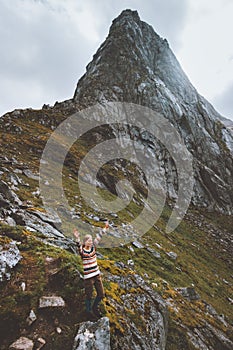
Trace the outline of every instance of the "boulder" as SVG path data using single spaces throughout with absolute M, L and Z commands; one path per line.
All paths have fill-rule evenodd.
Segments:
M 18 264 L 18 263 L 22 258 L 22 257 L 18 248 L 15 241 L 12 241 L 8 244 L 6 244 L 2 246 L 0 244 L 0 282 L 4 280 L 9 280 L 11 275 L 10 270 L 11 269 Z
M 103 317 L 96 322 L 90 322 L 90 321 L 82 323 L 75 338 L 74 343 L 73 350 L 89 350 L 87 349 L 95 350 L 110 350 L 110 331 L 109 320 L 107 317 Z
M 28 337 L 20 337 L 20 338 L 15 341 L 15 342 L 10 345 L 9 349 L 12 350 L 33 350 L 34 344 L 32 340 L 27 338 Z

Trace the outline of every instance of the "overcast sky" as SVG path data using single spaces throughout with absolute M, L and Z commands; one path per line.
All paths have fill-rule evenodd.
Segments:
M 221 114 L 233 120 L 233 42 L 232 38 L 233 28 L 233 0 L 82 0 L 0 0 L 0 40 L 1 44 L 0 61 L 0 115 L 18 108 L 41 108 L 44 103 L 52 105 L 57 101 L 62 101 L 72 97 L 78 80 L 85 72 L 85 67 L 91 60 L 95 52 L 106 37 L 113 19 L 117 17 L 121 11 L 127 8 L 137 10 L 142 20 L 152 25 L 155 31 L 162 37 L 167 39 L 172 49 L 192 83 L 201 95 L 211 102 Z

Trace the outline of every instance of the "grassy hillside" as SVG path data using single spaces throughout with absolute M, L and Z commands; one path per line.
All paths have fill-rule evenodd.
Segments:
M 102 306 L 104 313 L 110 318 L 112 341 L 124 334 L 125 318 L 114 305 L 122 306 L 124 311 L 123 295 L 129 291 L 120 287 L 116 282 L 112 281 L 111 276 L 140 274 L 147 283 L 166 300 L 170 313 L 168 337 L 166 350 L 181 350 L 194 349 L 187 336 L 188 331 L 209 323 L 232 339 L 231 330 L 225 326 L 224 319 L 233 326 L 232 293 L 232 254 L 230 241 L 232 233 L 233 217 L 208 212 L 200 209 L 190 208 L 185 217 L 176 230 L 169 235 L 164 232 L 171 210 L 170 206 L 165 206 L 161 217 L 150 230 L 139 240 L 145 248 L 137 248 L 130 244 L 115 248 L 99 248 L 102 257 L 99 261 L 107 294 Z M 63 350 L 71 346 L 79 322 L 85 320 L 82 281 L 79 276 L 81 269 L 81 262 L 79 257 L 71 252 L 46 243 L 46 239 L 41 232 L 32 233 L 22 226 L 11 227 L 0 223 L 0 242 L 3 246 L 13 239 L 19 242 L 18 246 L 23 258 L 12 271 L 11 281 L 1 282 L 0 328 L 2 343 L 0 350 L 6 349 L 10 342 L 16 339 L 20 333 L 34 337 L 38 335 L 44 337 L 47 342 L 44 349 Z M 22 201 L 28 203 L 24 211 L 44 210 L 41 198 L 35 194 L 39 186 L 38 180 L 32 179 L 25 175 L 23 171 L 28 168 L 38 175 L 40 158 L 46 142 L 52 131 L 64 118 L 64 114 L 51 109 L 43 111 L 26 110 L 19 115 L 13 113 L 1 120 L 0 127 L 0 144 L 3 158 L 8 157 L 3 161 L 1 179 L 10 185 L 10 177 L 17 170 L 17 177 L 21 180 L 14 191 Z M 89 214 L 100 215 L 88 206 L 80 195 L 77 185 L 77 166 L 91 145 L 88 137 L 84 137 L 71 148 L 63 169 L 63 181 L 64 189 L 70 205 L 80 217 L 80 224 L 84 222 L 100 227 L 100 222 L 94 221 Z M 61 311 L 48 312 L 37 309 L 40 296 L 55 294 L 62 296 L 67 306 Z M 140 196 L 110 221 L 117 226 L 129 222 L 141 211 Z M 136 177 L 137 169 L 126 165 L 128 177 L 140 193 L 146 196 L 146 191 L 140 184 Z M 181 296 L 179 288 L 192 287 L 201 298 L 191 301 Z M 105 179 L 114 185 L 117 178 L 123 178 L 124 173 L 111 170 L 109 163 L 105 169 L 110 177 Z M 146 331 L 139 315 L 125 309 L 128 316 L 134 321 L 142 332 Z M 32 308 L 39 319 L 31 327 L 27 326 L 26 319 Z M 114 198 L 113 187 L 111 192 L 100 188 L 100 192 L 108 201 Z M 51 273 L 47 264 L 50 259 L 55 261 L 56 273 Z M 209 311 L 209 304 L 222 316 L 222 320 Z M 72 231 L 71 225 L 65 224 L 64 233 L 70 236 Z M 168 255 L 169 251 L 177 254 L 176 260 Z M 130 292 L 137 294 L 144 291 L 138 289 Z M 62 331 L 60 335 L 56 330 L 57 323 Z M 27 284 L 24 292 L 21 287 L 22 282 Z M 103 136 L 105 130 L 99 130 L 99 137 Z M 154 257 L 153 251 L 159 253 L 161 257 Z M 87 185 L 87 191 L 92 191 L 91 187 Z
M 145 248 L 135 248 L 132 253 L 132 245 L 110 249 L 99 248 L 104 258 L 99 260 L 100 267 L 105 276 L 104 281 L 106 296 L 102 307 L 106 315 L 110 318 L 112 338 L 124 330 L 124 318 L 113 308 L 111 300 L 122 303 L 121 296 L 126 292 L 113 282 L 109 281 L 107 275 L 110 273 L 114 275 L 133 273 L 139 274 L 158 292 L 168 301 L 170 316 L 167 350 L 177 349 L 177 338 L 183 337 L 182 344 L 189 344 L 184 330 L 186 327 L 192 329 L 203 324 L 207 321 L 212 323 L 218 329 L 227 332 L 223 323 L 212 317 L 207 311 L 207 303 L 212 305 L 219 314 L 224 314 L 229 323 L 233 324 L 233 317 L 232 308 L 228 299 L 232 297 L 232 270 L 229 264 L 231 257 L 228 252 L 220 249 L 219 242 L 211 237 L 203 224 L 199 229 L 192 221 L 194 217 L 199 218 L 198 212 L 187 213 L 192 216 L 192 220 L 186 218 L 180 225 L 177 230 L 168 236 L 164 233 L 166 210 L 163 216 L 156 224 L 141 240 Z M 13 270 L 11 280 L 1 284 L 1 301 L 0 314 L 2 338 L 6 343 L 16 338 L 17 333 L 22 333 L 23 328 L 26 334 L 30 334 L 34 331 L 42 333 L 45 338 L 50 340 L 47 349 L 62 349 L 62 344 L 72 341 L 79 322 L 84 320 L 84 310 L 82 282 L 79 277 L 79 271 L 81 271 L 80 258 L 72 253 L 47 244 L 41 241 L 42 235 L 36 238 L 22 227 L 13 228 L 5 225 L 0 225 L 1 244 L 7 243 L 11 239 L 21 242 L 19 248 L 23 258 Z M 66 308 L 62 311 L 53 312 L 49 315 L 38 309 L 38 301 L 41 296 L 55 294 L 62 296 L 66 302 Z M 191 302 L 182 297 L 176 289 L 179 287 L 194 287 L 196 292 L 200 295 L 200 299 Z M 40 319 L 34 329 L 27 326 L 25 321 L 32 308 Z M 49 274 L 46 264 L 48 257 L 55 259 L 57 263 L 57 272 L 54 276 Z M 123 262 L 126 266 L 129 259 L 134 260 L 134 267 L 119 269 L 113 262 Z M 146 249 L 147 245 L 160 253 L 161 258 L 156 258 Z M 63 331 L 62 336 L 56 333 L 54 322 L 59 318 L 59 324 Z M 171 251 L 177 254 L 177 260 L 172 259 L 166 254 Z M 26 282 L 26 289 L 24 293 L 20 288 L 22 281 Z M 229 218 L 221 216 L 221 226 L 225 218 L 228 222 Z M 210 220 L 209 212 L 206 220 Z

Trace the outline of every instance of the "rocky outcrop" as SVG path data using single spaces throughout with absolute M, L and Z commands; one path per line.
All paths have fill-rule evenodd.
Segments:
M 162 298 L 148 285 L 142 277 L 136 274 L 124 276 L 120 276 L 108 274 L 108 280 L 117 285 L 123 292 L 119 299 L 115 298 L 109 301 L 111 306 L 117 311 L 119 324 L 118 325 L 118 330 L 121 334 L 121 336 L 114 337 L 112 341 L 112 349 L 123 349 L 127 350 L 136 349 L 161 350 L 165 350 L 168 322 L 168 312 L 166 304 Z M 137 332 L 139 328 L 141 332 Z
M 179 326 L 186 330 L 187 337 L 195 349 L 204 350 L 219 350 L 217 349 L 226 350 L 231 350 L 233 346 L 232 335 L 232 326 L 225 320 L 223 315 L 219 315 L 213 308 L 212 306 L 204 302 L 203 305 L 204 305 L 203 314 L 208 315 L 209 320 L 204 319 L 204 317 L 191 327 L 189 327 L 178 320 L 176 321 Z M 192 293 L 190 293 L 190 288 L 185 288 L 181 288 L 185 298 L 188 298 L 190 302 L 199 299 L 199 296 L 192 291 Z M 213 324 L 217 322 L 218 327 Z M 170 302 L 170 307 L 172 305 Z
M 157 35 L 151 26 L 140 20 L 138 12 L 125 9 L 113 22 L 107 38 L 94 55 L 92 61 L 88 64 L 86 73 L 79 81 L 74 96 L 73 101 L 85 107 L 99 103 L 103 105 L 107 102 L 112 101 L 128 102 L 143 105 L 159 113 L 169 120 L 180 133 L 188 149 L 194 158 L 193 165 L 195 181 L 194 185 L 193 202 L 196 205 L 213 209 L 229 214 L 233 213 L 232 179 L 233 167 L 233 137 L 229 129 L 223 125 L 225 121 L 205 99 L 199 95 L 188 79 L 170 48 L 168 42 Z M 130 133 L 133 140 L 140 140 L 146 151 L 149 147 L 155 155 L 160 154 L 158 162 L 161 169 L 165 169 L 169 197 L 174 198 L 177 188 L 178 179 L 170 156 L 162 151 L 161 145 L 157 145 L 156 140 L 151 140 L 150 130 L 141 134 L 133 129 L 129 132 L 128 128 L 122 129 L 121 135 Z M 119 135 L 119 129 L 114 132 Z
M 35 174 L 24 165 L 20 164 L 17 160 L 9 159 L 6 157 L 1 159 L 1 165 L 5 163 L 11 170 L 6 167 L 1 167 L 5 176 L 5 180 L 0 180 L 0 221 L 8 225 L 13 226 L 20 225 L 25 226 L 27 230 L 34 232 L 39 232 L 44 235 L 44 239 L 50 242 L 54 242 L 56 239 L 56 244 L 62 246 L 66 249 L 70 246 L 72 250 L 72 241 L 66 237 L 61 230 L 61 221 L 58 215 L 51 210 L 46 212 L 42 207 L 35 208 L 30 200 L 26 201 L 20 201 L 18 194 L 20 191 L 20 186 L 30 191 L 33 199 L 39 199 L 40 195 L 38 179 L 38 175 Z M 24 174 L 35 182 L 37 190 L 30 189 L 30 185 L 26 181 L 21 178 L 22 174 Z M 72 213 L 66 213 L 71 217 Z
M 11 269 L 17 265 L 18 263 L 22 258 L 22 257 L 15 241 L 11 241 L 11 242 L 1 245 L 0 243 L 0 283 L 4 280 L 9 280 L 11 276 Z
M 84 350 L 88 349 L 99 350 L 111 350 L 110 343 L 110 331 L 109 320 L 106 316 L 94 323 L 89 321 L 81 324 L 80 325 L 78 332 L 75 338 L 74 343 L 73 350 Z
M 209 323 L 208 325 L 208 323 L 203 327 L 199 328 L 195 328 L 192 332 L 188 331 L 188 334 L 191 342 L 194 346 L 196 348 L 200 350 L 208 350 L 216 349 L 227 350 L 231 350 L 233 346 L 233 342 L 227 337 L 226 337 L 225 333 L 216 329 Z

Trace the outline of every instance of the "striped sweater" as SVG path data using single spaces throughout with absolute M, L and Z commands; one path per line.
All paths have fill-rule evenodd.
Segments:
M 100 271 L 97 264 L 96 251 L 96 249 L 94 245 L 93 244 L 91 248 L 89 251 L 84 249 L 83 245 L 79 247 L 79 252 L 82 259 L 84 272 L 84 279 L 87 279 L 96 276 L 100 274 Z
M 101 239 L 102 238 L 102 234 L 106 232 L 106 228 L 103 229 L 97 234 L 93 244 L 90 250 L 85 250 L 83 245 L 82 247 L 79 240 L 77 243 L 79 253 L 82 259 L 84 272 L 84 279 L 87 279 L 96 276 L 100 274 L 100 271 L 98 267 L 96 253 L 96 247 Z

